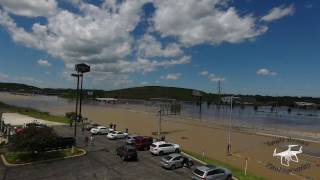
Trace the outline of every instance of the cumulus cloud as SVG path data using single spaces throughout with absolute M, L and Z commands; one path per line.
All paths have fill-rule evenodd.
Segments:
M 220 76 L 218 76 L 214 74 L 210 73 L 212 74 L 209 74 L 208 78 L 210 82 L 216 82 L 221 81 L 225 81 L 225 78 Z
M 130 31 L 134 29 L 140 18 L 141 8 L 144 2 L 142 1 L 126 1 L 117 6 L 113 11 L 118 13 L 111 13 L 106 9 L 90 4 L 81 3 L 79 7 L 81 14 L 76 14 L 66 10 L 61 10 L 54 16 L 47 18 L 48 24 L 44 25 L 37 23 L 33 24 L 31 32 L 28 32 L 21 28 L 17 27 L 14 21 L 10 18 L 6 12 L 2 12 L 2 24 L 7 27 L 14 40 L 27 46 L 47 51 L 48 53 L 69 63 L 80 62 L 95 63 L 103 61 L 115 61 L 123 58 L 131 52 L 133 39 L 130 35 Z
M 9 77 L 7 74 L 1 73 L 0 74 L 0 81 L 3 82 L 7 82 Z
M 201 72 L 200 71 L 200 75 L 205 76 L 209 74 L 210 73 L 206 70 L 205 70 Z
M 265 68 L 264 68 L 257 70 L 256 74 L 262 76 L 273 76 L 277 75 L 277 73 Z
M 148 85 L 149 83 L 145 81 L 140 83 L 142 85 Z
M 229 0 L 179 0 L 175 1 L 169 0 L 126 0 L 122 1 L 114 0 L 105 0 L 99 5 L 92 4 L 87 1 L 77 0 L 65 1 L 72 4 L 76 11 L 70 11 L 62 7 L 58 7 L 57 0 L 32 0 L 28 1 L 12 0 L 0 0 L 0 25 L 6 28 L 14 41 L 28 47 L 44 51 L 53 57 L 64 60 L 66 79 L 70 79 L 69 75 L 76 63 L 88 63 L 92 66 L 91 79 L 97 79 L 97 84 L 104 84 L 100 81 L 124 82 L 129 81 L 130 73 L 147 73 L 156 71 L 160 68 L 167 68 L 190 63 L 193 58 L 184 51 L 193 46 L 203 44 L 211 44 L 218 45 L 225 42 L 230 43 L 236 43 L 253 39 L 267 31 L 267 23 L 259 23 L 253 14 L 239 13 Z M 42 16 L 46 20 L 41 22 L 32 21 L 31 28 L 26 28 L 13 18 L 11 14 L 30 17 Z M 133 33 L 142 19 L 146 17 L 147 28 L 141 36 L 137 36 Z M 143 7 L 149 1 L 156 7 L 153 16 L 145 17 Z M 210 77 L 209 72 L 205 75 Z
M 295 10 L 294 5 L 284 6 L 286 5 L 282 5 L 278 7 L 275 7 L 269 11 L 269 13 L 261 18 L 262 21 L 270 22 L 276 20 L 277 20 L 283 17 L 288 16 L 292 16 L 294 14 Z
M 156 71 L 157 68 L 164 67 L 166 68 L 171 67 L 177 65 L 187 64 L 190 63 L 191 59 L 191 57 L 189 56 L 184 56 L 179 59 L 174 59 L 161 61 L 138 58 L 138 60 L 132 63 L 124 63 L 126 64 L 125 67 L 122 68 L 122 72 L 140 72 L 147 73 L 151 72 Z
M 169 74 L 165 76 L 161 76 L 160 78 L 166 80 L 178 80 L 180 78 L 181 74 L 182 73 L 175 73 L 173 74 Z
M 13 14 L 24 16 L 32 17 L 43 16 L 49 16 L 54 14 L 57 10 L 57 4 L 56 0 L 0 0 L 0 5 L 5 8 L 4 9 Z
M 10 76 L 6 74 L 2 73 L 0 73 L 0 81 L 3 82 L 8 82 L 21 83 L 25 83 L 35 85 L 41 85 L 42 81 L 29 76 Z
M 169 44 L 165 47 L 162 45 L 160 41 L 159 41 L 153 36 L 147 34 L 139 41 L 139 45 L 138 49 L 139 51 L 139 55 L 145 57 L 175 57 L 180 55 L 183 53 L 180 47 L 177 43 L 171 43 Z
M 204 43 L 215 44 L 219 44 L 225 42 L 232 43 L 236 43 L 254 38 L 266 32 L 268 27 L 264 26 L 256 26 L 256 19 L 252 14 L 240 15 L 234 7 L 228 7 L 227 0 L 180 0 L 176 1 L 168 0 L 156 0 L 155 4 L 157 11 L 156 11 L 153 19 L 154 23 L 154 30 L 160 32 L 161 36 L 164 37 L 172 36 L 177 37 L 180 42 L 186 46 L 191 46 Z
M 213 73 L 209 73 L 209 71 L 205 70 L 201 72 L 200 71 L 199 75 L 204 76 L 207 78 L 208 78 L 209 81 L 212 82 L 225 81 L 225 78 L 221 76 L 217 75 Z
M 49 67 L 51 66 L 51 63 L 47 60 L 43 59 L 39 59 L 37 62 L 40 66 L 44 66 Z

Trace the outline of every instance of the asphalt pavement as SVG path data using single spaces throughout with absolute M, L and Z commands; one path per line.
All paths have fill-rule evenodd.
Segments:
M 111 140 L 107 139 L 106 135 L 100 135 L 94 136 L 94 143 L 84 147 L 84 135 L 79 128 L 77 136 L 77 145 L 87 150 L 87 154 L 84 156 L 67 159 L 21 166 L 15 167 L 6 167 L 0 162 L 0 180 L 70 180 L 138 180 L 179 180 L 190 179 L 191 172 L 194 167 L 190 169 L 186 168 L 181 168 L 174 170 L 169 170 L 163 169 L 160 165 L 160 157 L 151 155 L 149 151 L 138 151 L 138 161 L 126 162 L 122 161 L 115 153 L 115 149 L 120 145 L 124 144 L 124 140 Z M 59 134 L 65 136 L 73 136 L 73 128 L 66 126 L 54 127 Z

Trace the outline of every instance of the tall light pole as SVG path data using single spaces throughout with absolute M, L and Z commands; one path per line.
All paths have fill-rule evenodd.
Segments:
M 74 137 L 76 140 L 76 132 L 77 122 L 79 117 L 78 116 L 78 112 L 79 96 L 79 79 L 80 75 L 79 73 L 77 74 L 72 74 L 70 75 L 77 78 L 77 82 L 76 97 L 76 107 L 75 111 L 74 124 Z
M 82 63 L 80 64 L 76 64 L 75 67 L 76 74 L 72 74 L 73 77 L 77 77 L 77 82 L 76 99 L 76 109 L 75 113 L 76 113 L 74 120 L 74 136 L 76 142 L 77 121 L 83 120 L 82 119 L 82 96 L 83 78 L 83 74 L 87 72 L 90 72 L 90 66 L 86 64 Z M 81 78 L 80 93 L 79 90 L 79 82 Z M 79 107 L 79 112 L 78 110 Z
M 228 134 L 228 142 L 227 149 L 228 155 L 231 155 L 231 132 L 232 120 L 233 104 L 233 96 L 231 96 L 230 99 L 230 112 L 229 119 Z
M 158 137 L 159 141 L 161 137 L 161 126 L 162 116 L 161 118 L 162 114 L 162 109 L 159 110 L 159 115 L 158 128 Z

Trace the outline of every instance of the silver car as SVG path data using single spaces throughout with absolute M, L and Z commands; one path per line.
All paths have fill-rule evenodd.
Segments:
M 192 176 L 192 180 L 204 180 L 202 179 L 209 180 L 231 180 L 232 178 L 232 173 L 228 170 L 224 168 L 213 166 L 215 165 L 205 165 L 207 166 L 202 166 L 198 167 L 193 171 Z
M 193 165 L 193 163 L 192 159 L 189 158 L 177 153 L 173 153 L 175 154 L 172 154 L 165 156 L 161 159 L 161 163 L 162 167 L 173 170 L 177 168 L 183 167 L 184 165 L 191 166 Z

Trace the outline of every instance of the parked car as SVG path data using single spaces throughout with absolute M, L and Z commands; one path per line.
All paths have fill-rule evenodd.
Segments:
M 94 124 L 96 123 L 92 124 L 88 127 L 87 128 L 88 132 L 89 131 L 93 128 L 96 128 L 101 125 L 97 124 Z
M 137 160 L 138 157 L 137 152 L 135 148 L 136 147 L 134 147 L 130 145 L 123 145 L 119 147 L 116 150 L 117 155 L 119 155 L 123 161 L 130 160 Z
M 91 129 L 90 131 L 91 133 L 96 135 L 97 134 L 107 134 L 109 131 L 110 130 L 103 126 L 98 126 L 96 127 Z
M 140 137 L 136 135 L 129 135 L 131 136 L 127 136 L 126 143 L 130 145 L 134 143 L 136 137 Z
M 184 165 L 191 166 L 193 165 L 193 162 L 191 158 L 189 158 L 177 153 L 173 153 L 175 154 L 172 154 L 165 156 L 161 159 L 161 163 L 162 167 L 169 169 L 175 170 L 174 169 L 183 167 Z
M 209 180 L 231 180 L 232 178 L 232 173 L 228 170 L 224 168 L 213 166 L 215 165 L 207 165 L 205 166 L 200 166 L 195 169 L 192 174 L 192 180 L 204 180 L 202 179 Z
M 150 145 L 153 143 L 153 139 L 152 137 L 144 136 L 138 136 L 138 138 L 137 136 L 133 142 L 133 145 L 136 149 L 141 150 L 148 150 L 150 149 Z
M 108 132 L 107 138 L 110 139 L 114 140 L 115 139 L 122 139 L 127 137 L 129 135 L 126 133 L 124 133 L 120 131 L 113 131 L 109 133 Z
M 14 128 L 15 134 L 17 134 L 22 133 L 24 130 L 24 128 L 20 127 L 16 127 Z
M 72 137 L 58 137 L 55 142 L 51 144 L 47 147 L 42 150 L 44 151 L 55 150 L 59 149 L 63 149 L 70 148 L 75 145 L 75 139 Z
M 164 141 L 157 141 L 159 142 L 152 143 L 150 146 L 150 152 L 155 155 L 159 155 L 161 156 L 165 154 L 174 153 L 179 153 L 180 151 L 180 146 L 177 144 L 168 143 Z

